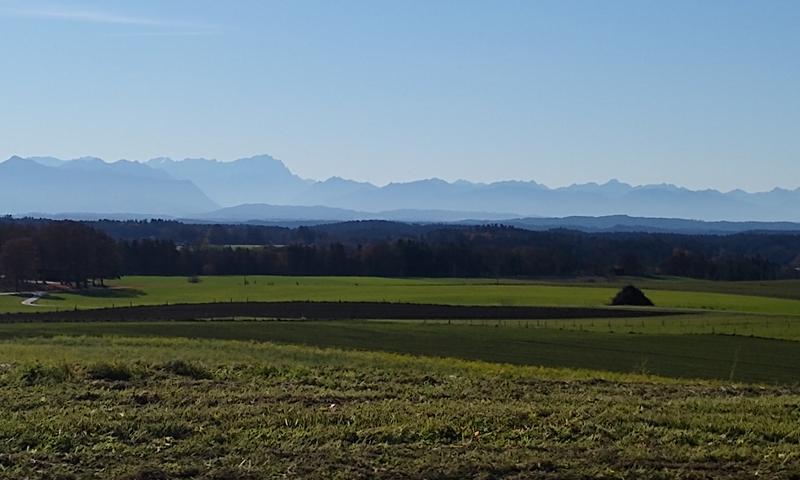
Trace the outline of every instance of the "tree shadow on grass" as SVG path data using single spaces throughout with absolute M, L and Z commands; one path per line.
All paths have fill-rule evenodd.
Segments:
M 22 299 L 27 299 L 31 297 L 31 294 L 19 292 L 20 293 L 13 293 L 15 294 L 9 296 L 14 297 Z
M 57 300 L 55 301 L 65 300 L 65 297 L 51 294 L 47 293 L 40 297 L 41 300 Z
M 99 298 L 134 298 L 146 295 L 144 291 L 132 288 L 92 288 L 88 289 L 71 290 L 70 293 L 84 297 Z

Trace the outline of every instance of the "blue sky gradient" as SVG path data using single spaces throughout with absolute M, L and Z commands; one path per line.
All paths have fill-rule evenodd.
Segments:
M 0 157 L 42 155 L 142 159 L 159 156 L 231 159 L 259 153 L 273 154 L 302 176 L 321 179 L 333 175 L 382 183 L 431 177 L 474 180 L 531 179 L 553 186 L 615 178 L 636 184 L 670 182 L 693 188 L 767 190 L 776 186 L 800 188 L 800 1 L 514 1 L 269 1 L 169 0 L 53 2 L 0 0 Z

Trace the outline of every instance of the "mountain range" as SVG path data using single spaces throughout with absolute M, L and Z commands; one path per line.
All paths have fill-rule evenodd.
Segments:
M 63 162 L 50 158 L 23 159 L 19 157 L 13 157 L 0 164 L 0 212 L 12 214 L 36 212 L 47 213 L 77 212 L 116 213 L 144 213 L 158 215 L 187 214 L 212 210 L 220 207 L 213 201 L 190 180 L 177 179 L 164 172 L 137 162 L 123 161 L 107 163 L 99 159 L 88 157 Z
M 643 217 L 680 218 L 710 221 L 800 221 L 800 190 L 775 189 L 768 192 L 751 193 L 743 191 L 692 190 L 669 184 L 634 186 L 615 180 L 602 184 L 590 183 L 552 189 L 533 181 L 509 181 L 478 183 L 461 180 L 450 182 L 435 178 L 382 186 L 335 177 L 322 181 L 302 178 L 289 170 L 282 162 L 266 154 L 227 162 L 204 159 L 177 160 L 158 158 L 143 162 L 123 160 L 108 162 L 92 157 L 64 160 L 51 157 L 11 158 L 0 164 L 0 212 L 18 215 L 36 212 L 43 214 L 73 213 L 151 215 L 225 221 L 313 219 L 323 221 L 357 220 L 371 218 L 406 221 L 440 221 L 533 219 L 537 217 L 604 216 L 622 215 Z

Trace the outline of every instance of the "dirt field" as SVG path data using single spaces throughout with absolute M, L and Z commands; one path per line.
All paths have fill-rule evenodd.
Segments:
M 442 305 L 424 304 L 368 302 L 232 302 L 225 303 L 185 304 L 108 308 L 81 310 L 12 313 L 0 316 L 0 322 L 104 321 L 135 321 L 190 320 L 213 318 L 229 318 L 238 317 L 324 320 L 331 319 L 508 319 L 516 320 L 537 319 L 632 318 L 674 315 L 675 311 L 638 309 L 565 307 L 485 306 Z

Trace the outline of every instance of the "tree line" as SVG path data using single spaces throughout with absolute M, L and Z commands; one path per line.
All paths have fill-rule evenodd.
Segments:
M 20 223 L 3 222 L 0 226 L 0 270 L 6 283 L 11 283 L 18 289 L 23 282 L 39 282 L 50 281 L 85 289 L 90 283 L 102 285 L 105 279 L 117 278 L 124 273 L 120 247 L 119 243 L 105 233 L 77 222 L 63 221 L 55 221 L 35 225 Z
M 166 230 L 176 229 L 187 241 L 179 242 L 163 233 L 164 225 L 158 225 L 162 235 L 152 235 L 153 222 L 124 222 L 125 235 L 117 239 L 95 223 L 67 221 L 4 221 L 0 222 L 0 271 L 4 282 L 19 288 L 21 283 L 51 281 L 84 288 L 123 275 L 355 275 L 457 277 L 537 277 L 546 276 L 673 275 L 716 280 L 763 280 L 798 277 L 800 265 L 800 235 L 755 233 L 723 236 L 638 233 L 585 233 L 562 230 L 535 232 L 497 225 L 475 226 L 426 226 L 418 230 L 399 224 L 396 230 L 382 223 L 377 230 L 363 224 L 297 228 L 203 225 L 168 223 Z M 254 243 L 231 245 L 226 242 L 241 234 Z M 134 235 L 136 225 L 142 225 L 140 236 Z
M 268 246 L 253 248 L 221 247 L 175 247 L 172 242 L 160 240 L 141 240 L 122 243 L 124 268 L 127 273 L 146 275 L 346 275 L 400 277 L 561 277 L 627 275 L 669 275 L 718 280 L 764 280 L 798 277 L 798 270 L 772 262 L 761 256 L 746 256 L 719 251 L 715 255 L 660 244 L 655 251 L 633 249 L 634 244 L 628 242 L 583 244 L 569 242 L 569 237 L 561 237 L 563 243 L 492 246 L 463 243 L 434 243 L 423 240 L 379 241 L 363 245 L 349 246 L 343 244 Z

